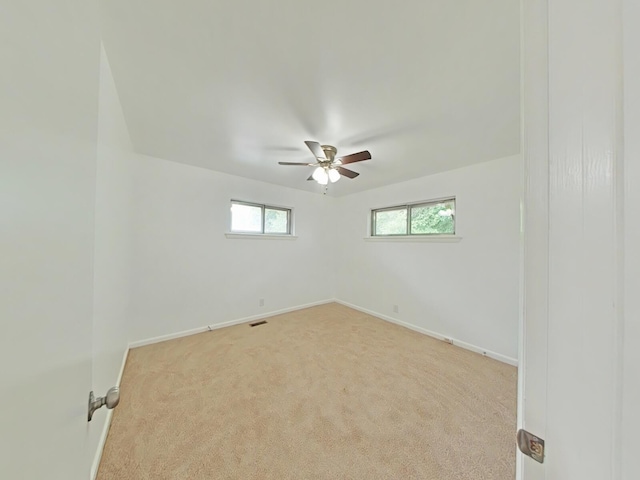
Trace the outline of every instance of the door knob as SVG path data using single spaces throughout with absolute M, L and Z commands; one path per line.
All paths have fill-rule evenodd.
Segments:
M 98 409 L 104 406 L 108 409 L 112 409 L 116 407 L 119 403 L 120 397 L 119 387 L 116 386 L 109 389 L 106 395 L 102 397 L 95 398 L 93 391 L 91 391 L 89 396 L 88 413 L 88 421 L 92 420 L 93 413 Z

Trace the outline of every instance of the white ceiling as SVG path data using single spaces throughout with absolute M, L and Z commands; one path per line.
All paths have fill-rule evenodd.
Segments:
M 140 153 L 286 186 L 320 192 L 318 184 L 306 181 L 312 168 L 278 166 L 277 161 L 314 161 L 302 141 L 313 140 L 337 146 L 338 156 L 369 149 L 374 159 L 351 165 L 361 175 L 352 181 L 346 178 L 329 187 L 329 194 L 341 195 L 519 153 L 519 2 L 512 0 L 377 0 L 267 0 L 111 0 L 103 2 L 103 37 L 134 146 Z

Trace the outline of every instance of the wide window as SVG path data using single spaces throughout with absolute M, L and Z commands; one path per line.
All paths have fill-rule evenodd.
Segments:
M 263 234 L 280 235 L 290 235 L 292 230 L 291 227 L 291 209 L 271 206 L 241 201 L 231 200 L 231 231 L 237 233 Z
M 455 198 L 444 199 L 372 210 L 371 215 L 371 236 L 391 236 L 428 235 L 455 235 Z

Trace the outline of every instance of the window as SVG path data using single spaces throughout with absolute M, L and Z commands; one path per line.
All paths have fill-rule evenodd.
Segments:
M 372 210 L 371 217 L 371 236 L 378 236 L 440 235 L 455 235 L 455 198 L 404 205 Z
M 270 206 L 240 201 L 231 200 L 231 232 L 238 233 L 280 235 L 291 235 L 292 230 L 291 227 L 291 209 Z

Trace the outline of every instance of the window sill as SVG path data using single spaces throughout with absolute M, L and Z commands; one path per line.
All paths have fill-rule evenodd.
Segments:
M 280 234 L 282 235 L 274 234 L 263 234 L 241 233 L 235 233 L 227 232 L 225 234 L 226 238 L 233 239 L 251 239 L 274 240 L 297 240 L 298 236 L 286 234 Z
M 419 235 L 411 236 L 370 236 L 364 237 L 364 241 L 379 242 L 420 242 L 443 243 L 456 243 L 462 240 L 462 236 L 450 235 L 443 235 L 417 236 Z

